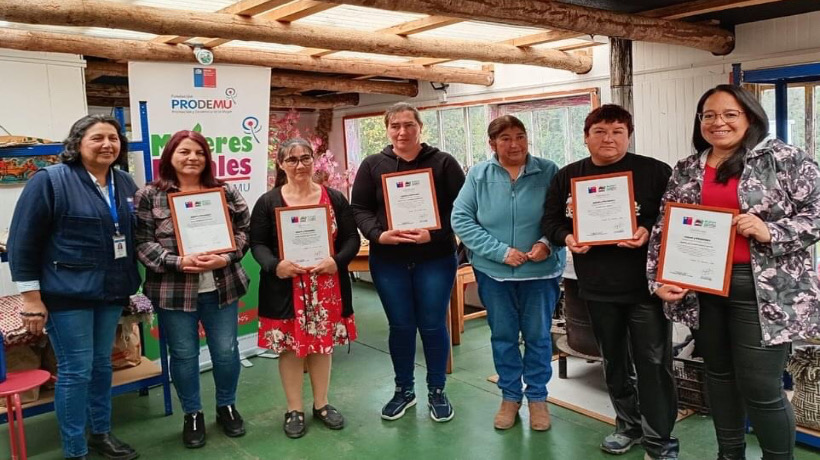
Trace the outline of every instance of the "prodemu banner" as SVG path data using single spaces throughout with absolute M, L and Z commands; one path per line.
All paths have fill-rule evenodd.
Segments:
M 139 184 L 157 176 L 161 153 L 173 134 L 182 129 L 197 131 L 206 138 L 212 153 L 213 169 L 218 178 L 226 181 L 241 191 L 251 209 L 258 198 L 266 191 L 271 68 L 227 65 L 204 66 L 196 64 L 131 62 L 129 66 L 129 85 L 132 131 L 136 137 L 141 133 L 139 101 L 147 101 L 147 115 L 150 140 L 150 171 L 146 171 L 143 152 L 134 152 L 136 163 L 135 179 Z M 250 290 L 240 301 L 238 318 L 241 350 L 246 354 L 256 348 L 258 268 L 249 251 L 242 263 L 251 278 Z M 157 357 L 157 344 L 148 342 L 145 349 L 151 358 Z M 204 348 L 200 360 L 203 365 L 211 361 Z M 155 340 L 158 334 L 155 323 L 149 333 Z

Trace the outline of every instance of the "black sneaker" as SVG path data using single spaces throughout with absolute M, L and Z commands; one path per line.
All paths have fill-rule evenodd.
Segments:
M 89 449 L 94 451 L 108 459 L 115 460 L 133 460 L 140 456 L 131 446 L 123 442 L 110 433 L 104 433 L 102 434 L 90 434 L 87 441 L 87 445 Z
M 381 417 L 386 420 L 396 420 L 402 417 L 405 413 L 407 409 L 416 405 L 416 396 L 412 389 L 402 389 L 401 387 L 397 387 L 393 396 L 389 402 L 382 408 Z
M 285 419 L 283 427 L 287 437 L 294 439 L 304 436 L 306 432 L 305 413 L 294 410 L 285 414 Z
M 204 415 L 200 410 L 195 413 L 187 414 L 184 415 L 183 442 L 186 448 L 198 448 L 204 446 L 206 441 L 206 433 Z
M 217 415 L 216 422 L 221 425 L 225 434 L 230 437 L 239 437 L 246 434 L 243 418 L 232 403 L 232 405 L 217 407 L 216 411 Z
M 454 415 L 454 410 L 447 397 L 446 394 L 442 388 L 436 388 L 428 393 L 428 405 L 430 412 L 430 417 L 437 422 L 446 422 L 452 419 Z

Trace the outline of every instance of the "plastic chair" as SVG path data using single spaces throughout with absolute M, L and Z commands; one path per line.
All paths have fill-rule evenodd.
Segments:
M 9 372 L 5 381 L 0 384 L 0 397 L 5 397 L 8 417 L 8 425 L 10 440 L 11 460 L 27 460 L 24 426 L 22 411 L 22 405 L 20 399 L 20 393 L 39 386 L 47 382 L 51 377 L 51 373 L 38 369 L 15 372 Z

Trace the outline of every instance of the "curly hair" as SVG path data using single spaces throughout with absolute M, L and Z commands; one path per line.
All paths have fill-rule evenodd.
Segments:
M 71 164 L 81 161 L 81 157 L 80 148 L 82 140 L 89 128 L 99 123 L 108 124 L 114 127 L 118 135 L 120 143 L 119 155 L 113 164 L 123 169 L 127 169 L 128 159 L 128 140 L 122 132 L 121 126 L 117 120 L 111 116 L 98 114 L 96 115 L 88 115 L 81 118 L 74 123 L 71 128 L 68 135 L 63 142 L 64 148 L 60 155 L 61 162 Z

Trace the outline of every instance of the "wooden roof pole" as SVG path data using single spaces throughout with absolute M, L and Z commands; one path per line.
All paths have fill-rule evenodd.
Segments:
M 228 63 L 260 66 L 293 70 L 361 75 L 369 75 L 452 83 L 461 83 L 490 86 L 493 82 L 493 73 L 488 71 L 449 67 L 428 67 L 398 62 L 383 62 L 370 60 L 328 57 L 318 58 L 289 53 L 280 53 L 235 47 L 217 47 L 212 50 L 217 63 Z M 0 28 L 0 48 L 88 55 L 111 59 L 136 61 L 195 62 L 190 46 L 152 43 L 147 41 L 110 39 L 103 39 L 78 35 L 25 31 Z
M 735 42 L 733 33 L 718 27 L 687 23 L 682 21 L 650 18 L 634 14 L 626 14 L 579 6 L 550 0 L 462 0 L 455 2 L 448 0 L 406 0 L 399 2 L 392 0 L 333 0 L 337 3 L 362 6 L 394 11 L 407 11 L 424 14 L 435 14 L 477 20 L 544 28 L 569 30 L 590 35 L 602 35 L 633 40 L 679 45 L 706 50 L 718 55 L 725 55 L 733 50 Z
M 321 48 L 416 57 L 420 56 L 542 66 L 568 70 L 579 73 L 589 72 L 592 65 L 589 57 L 548 49 L 541 50 L 525 49 L 510 45 L 447 39 L 421 38 L 329 27 L 318 27 L 224 14 L 191 12 L 94 0 L 41 0 L 35 3 L 28 0 L 3 0 L 0 4 L 0 20 L 32 24 L 101 27 L 139 31 L 164 35 L 174 33 L 187 36 L 208 36 L 226 39 L 271 42 Z

